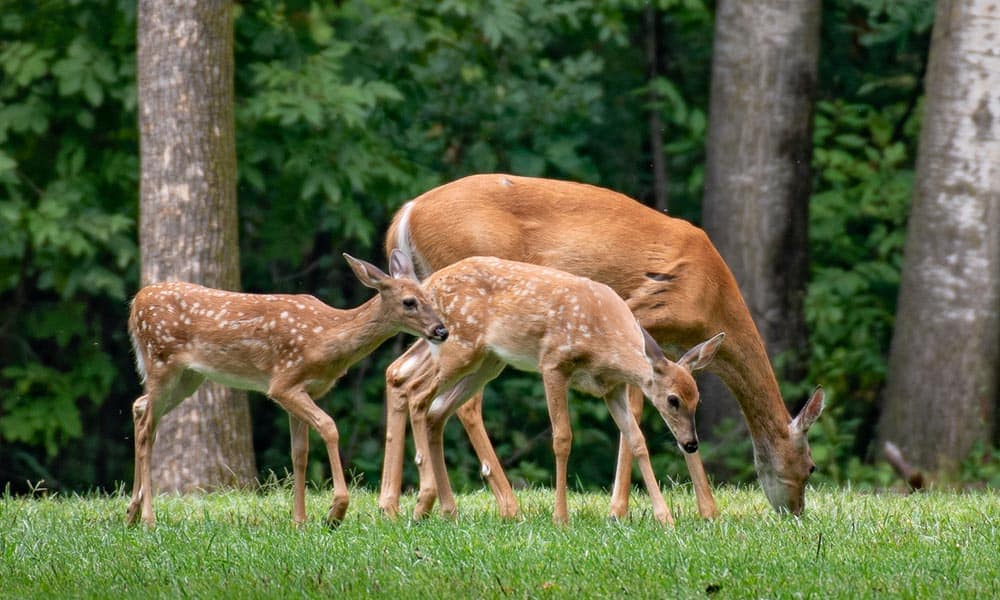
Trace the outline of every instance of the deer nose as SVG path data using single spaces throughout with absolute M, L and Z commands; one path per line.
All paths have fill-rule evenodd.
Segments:
M 698 449 L 698 444 L 697 440 L 693 440 L 687 442 L 683 444 L 684 451 L 690 454 L 696 452 Z
M 437 325 L 433 330 L 431 335 L 432 339 L 440 342 L 444 342 L 448 337 L 449 334 L 447 328 L 442 325 Z

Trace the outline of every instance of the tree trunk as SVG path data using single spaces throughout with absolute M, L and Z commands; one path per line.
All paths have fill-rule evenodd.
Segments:
M 938 1 L 925 83 L 926 96 L 917 165 L 916 184 L 907 235 L 898 310 L 890 356 L 889 377 L 879 424 L 879 448 L 887 441 L 895 442 L 909 460 L 939 477 L 949 478 L 977 442 L 990 443 L 998 391 L 1000 322 L 1000 150 L 1000 56 L 997 52 L 996 24 L 1000 5 L 990 0 Z
M 138 91 L 141 145 L 140 219 L 139 228 L 142 285 L 164 280 L 182 280 L 233 290 L 240 288 L 239 277 L 233 89 L 232 6 L 227 0 L 167 2 L 140 0 L 138 7 Z M 190 491 L 251 483 L 256 475 L 246 394 L 213 384 L 205 384 L 198 392 L 164 417 L 158 428 L 153 454 L 153 481 L 159 491 Z
M 704 227 L 733 272 L 771 357 L 786 353 L 792 359 L 778 375 L 788 378 L 801 378 L 806 335 L 802 309 L 807 270 L 807 214 L 810 180 L 812 113 L 817 66 L 821 6 L 819 0 L 719 0 L 716 13 L 703 220 Z M 703 391 L 705 412 L 698 420 L 709 428 L 711 422 L 727 417 L 738 417 L 738 407 L 730 395 L 724 400 L 717 395 L 723 389 L 720 382 Z

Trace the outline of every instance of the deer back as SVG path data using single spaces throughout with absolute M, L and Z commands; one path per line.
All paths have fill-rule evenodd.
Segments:
M 600 372 L 648 370 L 649 365 L 643 356 L 641 330 L 625 304 L 608 286 L 550 268 L 491 257 L 471 257 L 433 273 L 424 283 L 450 333 L 450 343 L 488 350 L 516 368 L 533 371 L 564 366 Z
M 684 220 L 672 218 L 612 190 L 579 183 L 499 174 L 469 176 L 433 189 L 411 201 L 397 213 L 386 236 L 386 250 L 401 249 L 411 257 L 420 277 L 470 256 L 491 256 L 550 267 L 607 284 L 625 299 L 643 326 L 657 333 L 661 322 L 681 319 L 698 325 L 682 332 L 683 338 L 670 340 L 681 345 L 694 344 L 716 330 L 737 330 L 726 321 L 750 319 L 734 278 L 705 232 Z M 699 309 L 678 317 L 676 313 L 694 305 Z
M 189 368 L 227 385 L 264 392 L 275 370 L 290 370 L 307 363 L 318 342 L 337 329 L 345 315 L 309 295 L 249 294 L 224 291 L 182 282 L 163 282 L 144 287 L 134 298 L 129 320 L 129 329 L 143 376 L 149 369 Z

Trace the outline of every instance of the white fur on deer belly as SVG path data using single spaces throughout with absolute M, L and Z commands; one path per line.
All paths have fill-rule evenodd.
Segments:
M 608 390 L 607 383 L 584 371 L 577 371 L 572 374 L 570 381 L 570 387 L 576 390 L 598 397 L 604 396 Z
M 538 372 L 538 357 L 536 354 L 518 353 L 511 353 L 507 348 L 491 347 L 491 351 L 493 352 L 506 363 L 518 370 L 534 372 Z
M 266 393 L 268 388 L 268 382 L 266 378 L 257 378 L 226 373 L 219 372 L 199 363 L 193 362 L 187 368 L 204 376 L 205 378 L 222 385 L 239 389 L 248 390 Z

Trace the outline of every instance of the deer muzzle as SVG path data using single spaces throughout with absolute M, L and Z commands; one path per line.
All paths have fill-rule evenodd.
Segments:
M 444 325 L 439 324 L 433 328 L 428 337 L 430 341 L 438 343 L 444 342 L 448 337 L 449 333 L 447 329 Z

